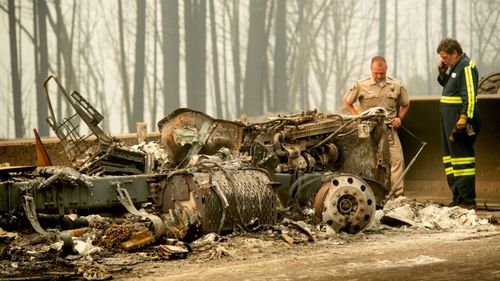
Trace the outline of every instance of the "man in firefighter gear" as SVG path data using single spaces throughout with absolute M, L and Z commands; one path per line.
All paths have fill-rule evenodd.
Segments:
M 443 160 L 447 181 L 453 195 L 453 201 L 449 206 L 459 206 L 470 209 L 476 209 L 475 178 L 475 159 L 474 144 L 480 125 L 480 121 L 476 101 L 478 86 L 478 71 L 473 61 L 464 53 L 458 41 L 451 38 L 443 38 L 436 49 L 441 60 L 438 66 L 439 75 L 437 80 L 443 88 L 442 96 L 440 102 L 442 145 Z
M 401 126 L 403 118 L 408 111 L 410 102 L 406 88 L 399 80 L 386 76 L 387 68 L 387 64 L 385 58 L 381 56 L 376 56 L 372 58 L 370 67 L 372 75 L 357 81 L 354 85 L 345 95 L 343 99 L 344 106 L 352 115 L 360 115 L 353 104 L 359 100 L 360 111 L 364 111 L 370 108 L 377 107 L 383 107 L 387 112 L 390 123 L 387 124 L 390 130 L 389 141 L 390 145 L 389 149 L 391 158 L 391 193 L 396 196 L 403 196 L 404 188 L 404 182 L 402 178 L 404 171 L 404 159 L 402 147 L 396 129 Z

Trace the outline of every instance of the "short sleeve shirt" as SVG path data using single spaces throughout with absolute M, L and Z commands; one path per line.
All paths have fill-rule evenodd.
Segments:
M 389 119 L 397 116 L 400 105 L 409 105 L 409 99 L 406 87 L 402 83 L 401 81 L 387 76 L 385 85 L 381 86 L 370 76 L 368 77 L 357 81 L 349 91 L 345 95 L 346 101 L 353 105 L 357 100 L 359 102 L 361 110 L 364 111 L 370 108 L 380 106 L 387 110 Z

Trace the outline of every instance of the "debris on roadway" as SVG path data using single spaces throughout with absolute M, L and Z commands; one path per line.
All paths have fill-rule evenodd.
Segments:
M 46 94 L 48 83 L 53 80 L 58 86 L 58 93 L 64 96 L 91 132 L 96 141 L 88 144 L 88 136 L 81 136 L 70 118 L 56 121 L 48 93 L 46 97 L 52 116 L 47 119 L 73 166 L 53 166 L 41 142 L 37 140 L 37 155 L 44 160 L 34 167 L 15 167 L 3 162 L 0 169 L 0 277 L 8 279 L 59 279 L 108 280 L 144 262 L 190 261 L 195 262 L 232 257 L 244 258 L 244 252 L 259 254 L 264 248 L 276 250 L 310 244 L 349 244 L 371 233 L 390 235 L 391 231 L 495 231 L 496 227 L 486 219 L 478 217 L 475 211 L 414 201 L 401 197 L 388 201 L 391 191 L 387 119 L 384 109 L 374 108 L 358 116 L 348 116 L 311 111 L 274 117 L 261 122 L 244 122 L 215 119 L 201 112 L 183 108 L 176 110 L 158 122 L 160 141 L 145 142 L 142 136 L 138 145 L 128 146 L 120 140 L 105 134 L 98 125 L 104 118 L 77 91 L 69 95 L 54 76 L 49 76 L 44 83 Z

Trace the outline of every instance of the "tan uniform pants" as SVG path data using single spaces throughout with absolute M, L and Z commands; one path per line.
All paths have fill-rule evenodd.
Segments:
M 395 185 L 400 178 L 403 174 L 405 166 L 403 152 L 401 144 L 398 136 L 397 131 L 391 128 L 389 136 L 389 147 L 391 159 L 391 184 L 394 195 L 398 196 L 402 196 L 404 191 L 404 178 L 396 187 Z

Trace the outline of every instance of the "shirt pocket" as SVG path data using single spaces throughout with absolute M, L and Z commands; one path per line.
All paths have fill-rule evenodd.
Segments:
M 361 99 L 360 100 L 360 104 L 364 111 L 365 110 L 373 107 L 380 106 L 380 98 L 377 92 L 373 91 L 368 91 L 363 94 L 363 98 Z
M 368 100 L 378 99 L 379 97 L 377 93 L 373 91 L 368 91 L 363 94 L 363 99 Z
M 387 98 L 389 99 L 396 100 L 396 102 L 399 98 L 399 96 L 397 92 L 395 91 L 389 91 L 387 94 Z

